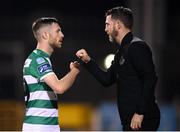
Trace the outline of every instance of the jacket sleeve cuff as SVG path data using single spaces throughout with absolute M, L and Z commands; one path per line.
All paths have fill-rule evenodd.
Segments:
M 89 62 L 85 63 L 84 61 L 83 64 L 85 67 L 90 67 L 90 66 L 95 64 L 95 61 L 91 58 Z

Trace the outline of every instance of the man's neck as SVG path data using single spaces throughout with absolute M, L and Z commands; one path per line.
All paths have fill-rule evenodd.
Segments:
M 127 34 L 131 31 L 129 30 L 125 30 L 120 32 L 119 31 L 117 38 L 117 42 L 120 46 L 121 44 L 123 39 L 126 35 Z
M 44 43 L 40 43 L 38 42 L 36 49 L 39 49 L 45 52 L 46 52 L 50 57 L 54 50 L 53 49 L 53 48 L 48 45 L 49 44 Z

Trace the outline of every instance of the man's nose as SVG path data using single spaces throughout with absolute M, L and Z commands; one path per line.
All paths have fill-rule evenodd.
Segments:
M 106 34 L 108 30 L 106 26 L 105 29 Z
M 61 37 L 64 38 L 64 34 L 62 33 L 61 32 Z

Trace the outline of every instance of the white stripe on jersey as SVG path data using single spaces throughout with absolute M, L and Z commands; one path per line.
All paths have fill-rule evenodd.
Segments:
M 27 96 L 24 97 L 25 101 L 27 101 Z
M 50 59 L 46 57 L 46 58 L 51 66 L 52 66 Z
M 50 72 L 46 74 L 40 78 L 41 82 L 45 77 L 47 77 L 48 75 L 55 74 L 54 72 Z
M 35 116 L 50 117 L 58 117 L 58 110 L 56 109 L 40 108 L 29 108 L 27 109 L 26 110 L 26 116 Z
M 31 64 L 32 59 L 26 59 L 24 64 L 24 68 L 27 67 L 25 68 L 29 67 L 30 63 Z
M 59 125 L 43 125 L 37 124 L 39 125 L 33 124 L 23 123 L 23 126 L 22 130 L 23 128 L 22 132 L 52 132 L 50 131 L 55 132 L 60 132 L 60 128 Z
M 38 80 L 34 77 L 30 75 L 25 75 L 23 76 L 27 83 L 28 84 L 33 84 L 38 83 Z
M 53 100 L 57 101 L 57 95 L 52 91 L 36 91 L 34 92 L 30 92 L 30 96 L 29 101 L 35 100 L 39 99 L 37 100 Z

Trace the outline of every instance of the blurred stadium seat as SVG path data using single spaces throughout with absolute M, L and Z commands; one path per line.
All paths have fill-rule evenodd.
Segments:
M 93 110 L 93 107 L 88 104 L 74 103 L 60 103 L 58 104 L 59 110 L 59 119 L 61 130 L 91 130 L 91 118 Z

